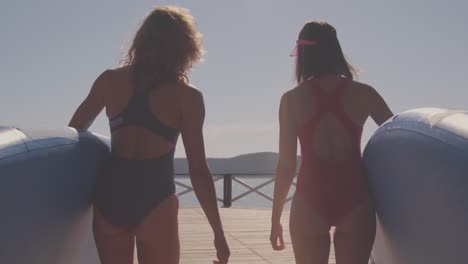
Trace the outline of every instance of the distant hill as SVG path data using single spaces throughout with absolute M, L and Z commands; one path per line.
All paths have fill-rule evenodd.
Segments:
M 261 152 L 246 154 L 230 158 L 208 158 L 207 160 L 212 173 L 217 174 L 231 173 L 234 174 L 273 174 L 275 171 L 276 165 L 278 158 L 278 153 L 270 152 Z M 175 173 L 188 173 L 188 169 L 187 160 L 184 158 L 175 158 Z

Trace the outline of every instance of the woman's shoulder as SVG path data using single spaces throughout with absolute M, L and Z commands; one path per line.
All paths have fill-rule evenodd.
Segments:
M 376 88 L 375 88 L 369 84 L 361 82 L 354 80 L 352 80 L 351 85 L 354 91 L 356 91 L 359 95 L 360 97 L 368 99 L 373 99 L 380 96 Z
M 305 81 L 291 88 L 283 93 L 281 97 L 282 99 L 280 100 L 285 101 L 300 98 L 305 95 L 306 91 L 308 88 L 308 83 L 309 82 Z
M 198 98 L 203 96 L 201 91 L 195 86 L 191 84 L 187 83 L 175 83 L 171 85 L 173 85 L 175 89 L 177 89 L 182 96 L 188 98 Z
M 354 81 L 353 80 L 352 85 L 353 87 L 356 92 L 358 97 L 358 101 L 359 101 L 361 105 L 366 105 L 371 107 L 371 108 L 376 105 L 380 105 L 385 102 L 384 100 L 378 91 L 372 86 L 368 84 L 360 82 Z
M 351 80 L 350 85 L 352 89 L 352 92 L 357 94 L 361 99 L 372 100 L 376 96 L 380 95 L 379 94 L 376 89 L 372 86 L 370 84 L 354 80 Z
M 180 97 L 179 102 L 180 103 L 183 115 L 188 115 L 189 119 L 198 120 L 199 117 L 204 116 L 205 105 L 202 93 L 198 88 L 188 83 L 178 84 L 176 89 L 178 89 Z
M 374 88 L 370 85 L 366 83 L 358 81 L 353 79 L 353 80 L 350 81 L 350 85 L 355 89 L 359 89 L 365 91 L 373 90 Z
M 119 77 L 128 77 L 130 73 L 130 66 L 118 66 L 120 67 L 106 69 L 103 73 L 103 74 L 107 74 L 110 77 L 118 78 Z
M 166 83 L 166 89 L 171 91 L 175 93 L 173 94 L 179 99 L 177 99 L 182 106 L 184 106 L 188 107 L 195 104 L 196 105 L 204 104 L 203 101 L 203 94 L 198 88 L 191 84 L 187 83 L 179 82 L 181 83 Z
M 120 79 L 128 75 L 128 71 L 127 67 L 120 67 L 118 68 L 106 69 L 102 72 L 100 74 L 97 79 L 97 80 L 101 80 L 107 82 L 117 79 Z

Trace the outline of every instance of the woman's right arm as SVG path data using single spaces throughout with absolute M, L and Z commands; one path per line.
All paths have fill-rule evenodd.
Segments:
M 90 127 L 94 120 L 103 109 L 105 107 L 104 100 L 104 96 L 106 88 L 107 88 L 110 76 L 110 72 L 111 71 L 107 70 L 100 75 L 94 82 L 88 95 L 75 112 L 70 121 L 69 122 L 68 126 L 73 128 L 82 130 L 86 130 Z
M 369 108 L 369 114 L 378 126 L 382 125 L 383 123 L 393 116 L 392 112 L 385 101 L 379 93 L 372 87 L 368 86 L 367 93 L 368 102 Z
M 230 253 L 225 237 L 219 213 L 216 196 L 213 178 L 207 164 L 204 146 L 203 131 L 203 126 L 205 115 L 205 110 L 202 93 L 192 88 L 187 87 L 183 94 L 181 102 L 182 114 L 182 123 L 181 132 L 189 167 L 190 177 L 195 194 L 200 203 L 202 208 L 206 215 L 215 235 L 215 246 L 217 251 L 218 263 L 227 263 Z
M 285 247 L 284 243 L 282 226 L 280 221 L 282 213 L 287 197 L 290 188 L 296 173 L 297 145 L 297 130 L 294 118 L 291 112 L 292 102 L 290 102 L 290 94 L 287 93 L 282 96 L 280 104 L 279 119 L 280 132 L 279 141 L 279 156 L 276 171 L 274 189 L 274 193 L 272 213 L 272 227 L 270 237 L 270 241 L 274 250 L 281 250 Z

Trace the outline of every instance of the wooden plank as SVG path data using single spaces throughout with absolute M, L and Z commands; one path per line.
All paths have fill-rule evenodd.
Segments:
M 289 221 L 289 211 L 285 210 L 283 214 L 283 224 L 286 246 L 285 250 L 278 252 L 272 251 L 269 240 L 271 210 L 265 209 L 251 209 L 221 208 L 220 213 L 222 217 L 224 227 L 231 250 L 231 254 L 230 263 L 295 263 L 290 240 L 288 223 Z M 215 255 L 212 233 L 205 216 L 200 208 L 182 208 L 179 212 L 180 233 L 181 245 L 181 263 L 193 264 L 200 263 L 211 263 Z M 333 246 L 330 253 L 331 257 L 329 263 L 335 264 Z

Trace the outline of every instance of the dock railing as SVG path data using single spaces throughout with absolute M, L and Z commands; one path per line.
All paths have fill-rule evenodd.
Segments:
M 222 198 L 218 197 L 217 196 L 217 200 L 223 204 L 223 207 L 227 208 L 231 207 L 234 202 L 246 196 L 254 193 L 263 197 L 273 203 L 273 197 L 261 191 L 262 188 L 274 183 L 275 179 L 273 176 L 273 173 L 251 173 L 253 174 L 238 173 L 235 174 L 229 173 L 226 174 L 213 174 L 213 178 L 214 182 L 223 181 L 223 188 Z M 180 196 L 193 192 L 193 187 L 179 181 L 177 177 L 175 179 L 175 184 L 186 189 L 176 193 Z M 240 177 L 257 177 L 258 180 L 261 176 L 265 180 L 252 186 L 243 181 Z M 234 197 L 233 196 L 232 187 L 234 182 L 247 189 Z M 183 176 L 188 177 L 190 174 L 174 174 L 177 176 Z M 290 201 L 293 197 L 288 197 L 286 201 Z M 295 181 L 292 182 L 293 186 L 297 186 L 296 185 Z

